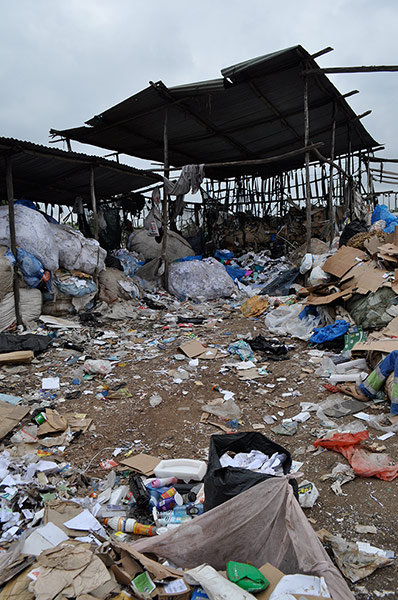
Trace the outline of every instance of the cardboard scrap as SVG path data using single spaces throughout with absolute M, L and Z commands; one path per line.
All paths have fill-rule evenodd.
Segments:
M 46 418 L 45 422 L 41 424 L 38 430 L 38 436 L 42 436 L 59 432 L 63 432 L 67 429 L 68 425 L 66 418 L 58 413 L 58 411 L 47 408 L 45 411 Z
M 184 354 L 190 358 L 194 358 L 198 357 L 206 351 L 205 346 L 196 340 L 192 340 L 182 344 L 178 349 L 182 351 Z
M 15 405 L 5 402 L 0 401 L 0 439 L 4 438 L 20 421 L 29 411 L 29 407 L 22 405 Z
M 44 524 L 51 523 L 55 525 L 63 531 L 67 536 L 74 537 L 78 537 L 82 534 L 81 530 L 77 530 L 71 529 L 65 526 L 64 523 L 70 520 L 83 512 L 83 508 L 74 502 L 65 500 L 54 500 L 46 503 L 44 518 Z
M 346 291 L 350 290 L 354 290 L 358 293 L 366 294 L 369 292 L 376 292 L 380 287 L 386 283 L 385 275 L 389 272 L 383 269 L 377 268 L 377 264 L 373 261 L 367 263 L 363 263 L 353 267 L 345 276 L 341 281 L 340 284 L 341 289 Z
M 356 248 L 345 246 L 343 246 L 333 255 L 327 259 L 322 268 L 325 272 L 333 275 L 338 278 L 342 277 L 355 265 L 362 261 L 366 260 L 367 256 L 365 252 Z
M 351 351 L 353 356 L 361 355 L 366 352 L 373 351 L 380 352 L 388 354 L 394 350 L 398 350 L 398 338 L 394 339 L 376 339 L 372 337 L 363 342 L 357 342 L 353 347 Z
M 269 586 L 263 591 L 256 594 L 256 600 L 269 600 L 272 594 L 280 580 L 284 577 L 284 573 L 269 563 L 267 563 L 259 568 L 260 572 L 264 575 L 269 582 Z M 312 600 L 322 600 L 322 596 L 307 595 L 301 594 L 292 594 L 293 598 L 297 599 Z
M 160 463 L 161 459 L 158 457 L 147 454 L 140 453 L 136 455 L 123 459 L 119 461 L 122 465 L 126 466 L 135 471 L 143 475 L 148 476 L 152 475 L 156 466 Z
M 231 429 L 229 428 L 220 421 L 215 420 L 217 419 L 212 418 L 210 414 L 205 412 L 203 412 L 200 421 L 200 423 L 212 425 L 220 429 L 226 433 L 230 433 Z
M 40 570 L 38 578 L 30 586 L 36 597 L 42 600 L 52 600 L 58 596 L 69 597 L 75 597 L 92 592 L 112 579 L 108 570 L 100 558 L 94 555 L 90 548 L 90 544 L 72 541 L 71 540 L 62 543 L 55 548 L 43 552 L 38 559 Z
M 348 297 L 352 292 L 351 288 L 347 290 L 333 293 L 325 296 L 311 294 L 307 299 L 307 303 L 315 306 L 320 305 L 329 304 L 341 298 Z

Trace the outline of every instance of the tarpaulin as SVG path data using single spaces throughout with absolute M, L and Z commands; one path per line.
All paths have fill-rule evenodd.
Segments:
M 178 567 L 193 568 L 204 563 L 208 564 L 218 570 L 225 570 L 227 562 L 231 560 L 252 564 L 258 568 L 268 562 L 287 574 L 300 573 L 324 577 L 333 600 L 355 600 L 338 569 L 333 564 L 317 537 L 296 499 L 287 477 L 268 479 L 217 507 L 167 533 L 151 538 L 141 540 L 133 544 L 133 548 L 144 553 L 153 553 L 158 556 L 169 560 Z

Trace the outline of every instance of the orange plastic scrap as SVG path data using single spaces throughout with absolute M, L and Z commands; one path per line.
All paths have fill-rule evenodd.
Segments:
M 346 458 L 353 469 L 355 474 L 359 476 L 366 477 L 374 476 L 383 480 L 390 481 L 398 477 L 398 464 L 394 463 L 389 455 L 381 453 L 372 453 L 361 446 L 361 442 L 369 437 L 368 431 L 362 431 L 354 434 L 348 433 L 334 434 L 331 438 L 323 439 L 317 439 L 314 443 L 314 447 L 323 447 L 340 453 Z
M 269 303 L 266 297 L 257 295 L 252 297 L 251 297 L 243 303 L 240 307 L 241 311 L 245 317 L 252 317 L 261 315 L 269 307 Z

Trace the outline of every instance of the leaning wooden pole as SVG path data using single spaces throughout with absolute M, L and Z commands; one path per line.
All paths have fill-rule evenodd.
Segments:
M 332 243 L 334 237 L 335 223 L 335 213 L 333 199 L 333 162 L 330 163 L 329 178 L 328 203 L 329 222 L 330 226 L 329 235 L 330 242 Z M 332 135 L 331 138 L 331 161 L 334 161 L 335 147 L 336 118 L 335 115 L 335 105 L 333 111 Z
M 90 195 L 92 207 L 93 215 L 93 219 L 94 237 L 98 242 L 99 234 L 99 228 L 98 215 L 96 199 L 95 190 L 94 170 L 94 166 L 92 164 L 90 167 Z
M 20 297 L 19 290 L 18 271 L 16 237 L 15 224 L 14 201 L 13 179 L 11 158 L 6 156 L 6 184 L 8 204 L 9 226 L 11 251 L 15 259 L 15 264 L 13 270 L 13 285 L 14 299 L 15 313 L 17 325 L 22 325 L 22 318 L 20 310 Z
M 168 197 L 166 181 L 165 180 L 163 190 L 163 196 L 162 205 L 163 219 L 162 226 L 163 230 L 162 245 L 162 253 L 161 251 L 162 262 L 164 266 L 163 284 L 166 291 L 168 288 L 168 267 L 167 252 L 168 230 Z M 167 109 L 165 110 L 164 125 L 164 176 L 167 180 L 169 177 L 169 164 L 168 141 L 168 114 Z
M 310 159 L 310 154 L 308 149 L 305 154 L 305 166 L 306 180 L 305 184 L 306 198 L 306 246 L 307 252 L 310 252 L 311 246 L 311 205 L 310 182 L 310 171 L 309 167 Z M 308 79 L 306 76 L 304 79 L 304 144 L 306 148 L 309 144 L 310 127 L 309 118 L 309 110 L 308 87 Z

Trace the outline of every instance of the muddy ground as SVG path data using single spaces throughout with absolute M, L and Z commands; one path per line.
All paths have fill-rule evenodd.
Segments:
M 202 405 L 221 396 L 212 386 L 232 391 L 242 413 L 238 431 L 250 431 L 263 424 L 260 431 L 289 450 L 296 461 L 304 462 L 301 470 L 305 478 L 315 483 L 320 493 L 315 506 L 304 511 L 315 530 L 324 528 L 351 541 L 363 540 L 385 549 L 396 550 L 397 483 L 371 478 L 358 478 L 343 486 L 344 496 L 337 496 L 330 490 L 330 481 L 322 481 L 320 476 L 330 472 L 337 463 L 347 461 L 340 455 L 329 451 L 315 452 L 312 445 L 320 428 L 319 421 L 313 412 L 308 421 L 299 425 L 297 434 L 292 437 L 276 435 L 262 419 L 265 414 L 277 416 L 279 422 L 300 412 L 300 401 L 320 402 L 330 394 L 322 386 L 323 380 L 313 373 L 319 364 L 311 361 L 308 343 L 290 339 L 281 340 L 293 346 L 284 361 L 265 360 L 269 375 L 258 380 L 240 381 L 235 370 L 220 371 L 222 365 L 232 361 L 230 354 L 222 354 L 216 360 L 199 360 L 199 367 L 189 367 L 188 359 L 176 360 L 179 344 L 193 337 L 223 350 L 232 342 L 248 335 L 268 334 L 261 319 L 248 319 L 241 316 L 236 305 L 223 301 L 204 306 L 191 304 L 179 305 L 178 314 L 207 316 L 208 322 L 188 328 L 177 327 L 170 316 L 176 313 L 176 304 L 163 311 L 143 309 L 137 310 L 137 319 L 123 322 L 105 322 L 59 333 L 53 347 L 41 355 L 29 366 L 1 370 L 0 391 L 24 395 L 38 393 L 42 376 L 60 376 L 62 385 L 53 401 L 60 412 L 67 410 L 85 414 L 93 419 L 94 427 L 76 439 L 66 450 L 65 459 L 89 477 L 102 478 L 108 474 L 99 465 L 100 461 L 111 458 L 114 450 L 123 446 L 123 451 L 144 452 L 164 458 L 184 457 L 206 459 L 210 435 L 222 431 L 212 425 L 201 423 Z M 395 563 L 350 586 L 357 598 L 397 597 L 397 568 Z M 79 385 L 72 385 L 72 379 L 81 375 L 80 370 L 84 356 L 115 359 L 112 374 L 104 379 L 98 376 Z M 398 435 L 384 442 L 392 459 L 398 460 Z M 188 372 L 189 378 L 176 384 L 168 371 L 182 368 Z M 377 526 L 377 534 L 359 534 L 355 532 L 355 524 Z M 388 412 L 388 405 L 365 406 L 369 413 Z M 161 396 L 162 402 L 153 408 L 148 400 L 155 392 Z M 66 340 L 81 346 L 83 352 L 61 347 Z M 301 392 L 301 396 L 281 397 L 290 389 Z M 353 420 L 352 415 L 338 419 L 339 425 Z M 98 395 L 106 386 L 112 393 L 105 397 Z M 291 407 L 281 409 L 280 402 L 295 402 Z M 374 439 L 381 433 L 371 429 L 370 436 Z M 65 399 L 73 391 L 79 398 Z M 38 400 L 31 399 L 32 407 Z M 273 389 L 266 384 L 276 384 Z

